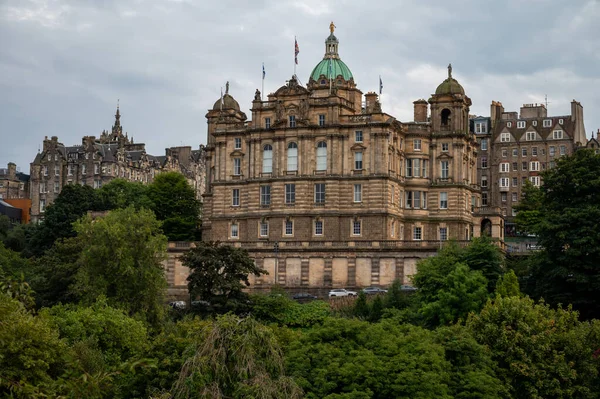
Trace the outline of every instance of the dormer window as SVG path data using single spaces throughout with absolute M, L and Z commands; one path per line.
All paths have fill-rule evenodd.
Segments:
M 556 130 L 554 131 L 553 132 L 553 139 L 561 139 L 563 138 L 563 134 L 562 130 Z
M 533 126 L 537 126 L 537 121 L 533 121 L 532 124 Z
M 525 128 L 525 121 L 517 121 L 517 128 Z
M 559 124 L 562 125 L 564 124 L 564 120 L 563 119 L 559 119 Z
M 510 128 L 512 127 L 512 122 L 507 122 L 507 127 Z
M 552 120 L 550 119 L 546 119 L 544 120 L 543 121 L 543 127 L 551 127 L 552 125 Z
M 326 80 L 324 79 L 322 80 L 321 81 L 321 85 L 326 85 Z

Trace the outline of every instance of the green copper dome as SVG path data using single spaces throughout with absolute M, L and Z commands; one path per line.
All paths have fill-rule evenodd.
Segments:
M 332 58 L 322 59 L 313 70 L 311 74 L 311 78 L 316 81 L 318 81 L 322 75 L 327 79 L 331 77 L 336 78 L 340 75 L 347 81 L 353 78 L 351 71 L 345 63 L 339 59 Z M 331 63 L 331 67 L 329 66 Z
M 453 94 L 460 94 L 465 95 L 464 88 L 460 85 L 458 81 L 452 77 L 452 66 L 450 63 L 448 66 L 448 78 L 441 83 L 437 88 L 435 93 L 436 95 Z

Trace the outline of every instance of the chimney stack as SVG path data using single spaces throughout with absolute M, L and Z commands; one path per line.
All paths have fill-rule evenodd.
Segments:
M 426 100 L 422 99 L 419 99 L 413 102 L 414 106 L 414 121 L 417 122 L 427 122 L 428 116 L 428 104 Z

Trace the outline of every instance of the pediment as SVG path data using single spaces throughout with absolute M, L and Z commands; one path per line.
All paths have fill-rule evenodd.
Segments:
M 441 154 L 436 157 L 436 159 L 441 160 L 449 160 L 453 159 L 449 152 L 442 152 Z
M 231 155 L 229 156 L 234 157 L 242 157 L 246 154 L 240 150 L 235 150 L 229 154 Z
M 351 148 L 352 151 L 358 151 L 365 150 L 367 147 L 359 143 L 355 143 Z

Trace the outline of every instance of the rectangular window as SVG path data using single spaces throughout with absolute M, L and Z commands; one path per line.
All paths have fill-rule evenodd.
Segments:
M 510 133 L 501 133 L 501 142 L 510 142 Z
M 240 189 L 232 189 L 232 206 L 239 206 L 240 204 Z
M 296 120 L 295 115 L 290 115 L 289 118 L 289 127 L 291 128 L 295 128 L 296 126 Z
M 551 127 L 552 125 L 552 120 L 548 119 L 544 119 L 546 120 L 543 120 L 543 127 Z
M 363 132 L 361 131 L 355 131 L 355 142 L 359 143 L 363 142 Z
M 487 188 L 488 186 L 488 181 L 487 176 L 482 176 L 481 179 L 481 187 L 483 188 Z
M 39 192 L 41 193 L 45 193 L 46 191 L 46 183 L 42 182 L 41 184 L 40 182 L 39 188 Z
M 285 184 L 285 203 L 288 204 L 294 204 L 295 202 L 295 184 Z
M 419 191 L 414 191 L 413 194 L 413 207 L 414 209 L 418 209 L 421 208 L 421 192 Z
M 323 235 L 323 223 L 321 220 L 317 220 L 316 222 L 315 220 L 314 230 L 315 228 L 314 233 L 316 235 Z
M 554 131 L 553 132 L 553 139 L 561 139 L 563 138 L 563 134 L 562 130 L 556 130 Z
M 537 161 L 533 161 L 535 162 L 530 162 L 529 167 L 530 167 L 530 171 L 539 171 L 539 162 Z
M 534 141 L 536 138 L 536 133 L 534 132 L 527 132 L 526 135 L 526 141 Z
M 535 186 L 538 187 L 540 186 L 540 177 L 538 176 L 533 176 L 529 177 L 530 182 Z
M 73 164 L 69 164 L 67 170 L 68 168 L 68 176 L 72 176 L 74 173 L 74 166 Z
M 440 192 L 440 209 L 447 209 L 448 207 L 448 196 L 447 192 Z
M 100 165 L 98 164 L 94 164 L 94 174 L 97 174 L 95 175 L 99 174 L 100 170 Z
M 48 161 L 51 161 L 52 159 L 52 158 L 51 154 L 48 154 L 47 157 Z
M 360 236 L 361 234 L 361 221 L 359 220 L 354 220 L 353 223 L 353 230 L 352 234 L 355 236 Z
M 241 175 L 241 158 L 234 158 L 233 161 L 234 161 L 233 172 L 234 175 L 237 176 Z
M 488 162 L 487 157 L 481 157 L 481 168 L 484 169 L 488 168 Z
M 406 208 L 409 209 L 413 207 L 413 192 L 411 191 L 407 191 L 406 194 Z
M 428 176 L 428 160 L 422 160 L 422 176 L 423 178 L 427 178 Z
M 508 155 L 508 149 L 504 148 L 506 149 L 502 149 L 502 157 L 506 158 Z
M 528 170 L 527 167 L 527 162 L 522 162 L 522 169 L 523 171 L 527 171 Z
M 260 222 L 260 224 L 259 233 L 261 237 L 266 237 L 268 236 L 269 228 L 268 222 Z
M 242 139 L 240 138 L 234 138 L 234 149 L 239 150 L 242 148 Z
M 525 128 L 525 121 L 517 121 L 517 128 Z
M 512 202 L 517 202 L 518 200 L 518 195 L 515 191 L 511 196 L 512 196 Z
M 60 174 L 60 168 L 57 164 L 56 166 L 55 164 L 54 169 L 55 176 L 59 176 Z
M 440 227 L 439 231 L 440 233 L 440 241 L 446 241 L 448 239 L 447 236 L 447 228 L 445 227 Z
M 554 146 L 550 146 L 549 149 L 549 156 L 555 156 L 555 148 Z
M 518 148 L 513 148 L 512 151 L 512 155 L 513 157 L 517 157 L 518 155 Z
M 502 192 L 501 195 L 501 200 L 502 202 L 506 202 L 507 200 L 507 194 L 506 192 Z
M 500 172 L 503 173 L 508 173 L 510 170 L 510 164 L 507 162 L 502 162 L 504 163 L 500 163 Z
M 314 191 L 315 203 L 320 204 L 326 203 L 325 202 L 325 194 L 326 196 L 325 188 L 325 184 L 323 183 L 319 183 L 314 185 Z
M 48 176 L 48 166 L 44 166 L 43 169 L 43 174 L 44 176 Z
M 482 207 L 483 206 L 487 206 L 488 204 L 488 194 L 485 192 L 481 194 Z
M 362 170 L 363 168 L 363 153 L 359 151 L 360 152 L 355 152 L 354 157 L 354 161 L 355 161 L 354 165 L 354 169 L 357 170 Z
M 86 174 L 87 166 L 86 164 L 82 164 L 82 175 L 85 175 Z
M 354 202 L 357 203 L 362 202 L 362 184 L 354 184 Z
M 58 193 L 60 190 L 60 184 L 57 182 L 55 182 L 54 185 L 54 193 Z
M 501 177 L 499 181 L 500 187 L 509 187 L 509 178 L 503 177 L 502 179 Z
M 421 145 L 422 143 L 421 139 L 414 139 L 413 142 L 413 150 L 416 151 L 421 151 Z
M 270 129 L 271 127 L 271 118 L 267 117 L 266 119 L 265 117 L 265 129 Z
M 39 203 L 40 213 L 43 213 L 45 211 L 46 201 L 45 199 L 40 199 Z
M 421 159 L 414 159 L 413 162 L 413 177 L 420 177 L 421 175 Z
M 566 146 L 562 145 L 560 147 L 560 155 L 562 156 L 566 154 Z
M 486 151 L 488 148 L 488 141 L 485 137 L 484 139 L 481 139 L 481 150 Z
M 293 221 L 289 220 L 286 220 L 285 223 L 285 235 L 293 235 Z
M 536 147 L 532 147 L 532 151 L 531 152 L 532 156 L 537 156 L 538 154 L 538 148 Z
M 549 168 L 554 168 L 556 165 L 555 161 L 550 161 L 549 164 Z
M 513 177 L 512 180 L 512 186 L 514 187 L 518 187 L 518 179 L 517 177 Z
M 444 179 L 448 179 L 449 175 L 449 162 L 447 161 L 441 161 L 441 178 Z M 482 161 L 483 163 L 483 159 L 482 157 Z
M 101 188 L 102 184 L 102 180 L 94 180 L 94 188 L 96 189 Z
M 271 186 L 260 186 L 260 193 L 261 197 L 260 198 L 260 202 L 262 206 L 267 206 L 271 204 Z
M 487 123 L 485 122 L 480 122 L 475 124 L 476 133 L 486 133 L 487 131 Z
M 518 171 L 518 164 L 517 162 L 513 162 L 512 165 L 512 171 Z
M 412 165 L 413 164 L 412 159 L 407 159 L 406 162 L 406 177 L 411 177 L 413 176 L 413 172 Z
M 422 228 L 420 227 L 414 227 L 413 230 L 413 240 L 418 241 L 422 240 Z
M 527 177 L 522 177 L 522 186 L 526 186 L 525 185 L 527 181 Z
M 527 148 L 525 147 L 523 148 L 522 149 L 522 157 L 526 157 L 528 153 Z
M 321 114 L 317 117 L 319 117 L 319 126 L 325 126 L 325 115 L 323 114 Z
M 239 236 L 239 225 L 236 223 L 232 223 L 231 226 L 231 238 L 238 238 Z

